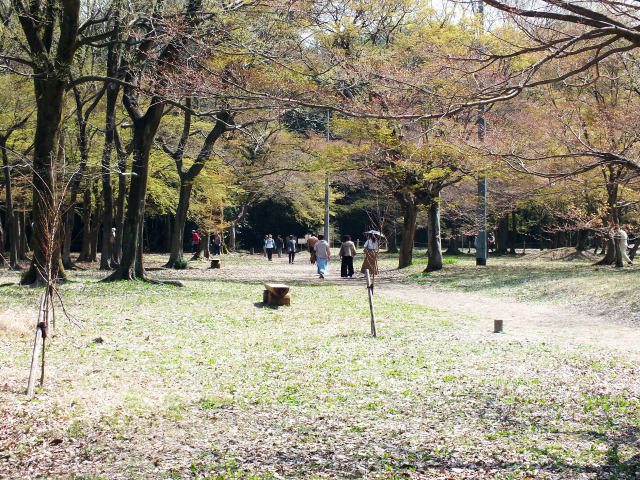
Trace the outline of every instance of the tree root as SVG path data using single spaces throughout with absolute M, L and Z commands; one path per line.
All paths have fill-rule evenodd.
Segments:
M 115 270 L 112 274 L 105 278 L 100 281 L 106 283 L 106 282 L 123 281 L 133 281 L 138 280 L 147 283 L 155 285 L 167 285 L 179 287 L 184 287 L 183 283 L 177 280 L 161 280 L 153 279 L 149 277 L 144 273 L 141 275 L 136 275 L 134 271 L 129 271 L 125 274 L 119 270 Z

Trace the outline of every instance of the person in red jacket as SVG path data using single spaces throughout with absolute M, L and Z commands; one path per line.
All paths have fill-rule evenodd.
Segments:
M 195 253 L 198 251 L 199 246 L 200 242 L 200 238 L 196 230 L 192 230 L 192 252 Z

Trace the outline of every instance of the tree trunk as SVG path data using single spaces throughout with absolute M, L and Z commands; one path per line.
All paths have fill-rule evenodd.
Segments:
M 0 266 L 3 266 L 8 265 L 8 260 L 4 257 L 5 249 L 5 230 L 2 225 L 2 221 L 0 219 Z
M 51 2 L 46 8 L 49 21 L 56 24 L 56 42 L 52 40 L 53 31 L 46 19 L 34 19 L 33 15 L 27 13 L 22 2 L 18 2 L 21 8 L 17 9 L 19 21 L 26 40 L 23 45 L 29 52 L 33 65 L 34 94 L 37 112 L 33 148 L 33 202 L 32 209 L 33 231 L 33 255 L 30 267 L 21 280 L 22 284 L 40 283 L 44 273 L 55 281 L 67 279 L 61 259 L 60 225 L 59 210 L 56 204 L 55 176 L 56 170 L 56 151 L 58 144 L 59 129 L 64 105 L 64 95 L 76 51 L 76 41 L 78 36 L 80 0 L 69 0 L 62 2 Z M 39 2 L 32 2 L 31 8 L 39 8 Z
M 499 219 L 497 231 L 495 235 L 495 241 L 496 253 L 502 255 L 507 254 L 508 250 L 509 226 L 509 215 L 505 214 Z
M 615 252 L 616 257 L 615 260 L 615 264 L 616 268 L 621 268 L 624 266 L 623 255 L 623 245 L 622 247 L 623 242 L 619 239 L 614 238 Z
M 441 247 L 440 224 L 440 210 L 439 193 L 430 204 L 428 208 L 428 263 L 425 271 L 428 272 L 439 270 L 443 268 L 443 260 Z
M 227 111 L 218 112 L 216 122 L 214 126 L 207 136 L 196 159 L 189 169 L 182 171 L 182 158 L 190 127 L 190 115 L 185 113 L 185 118 L 182 137 L 178 149 L 174 152 L 169 152 L 174 159 L 180 178 L 180 186 L 179 199 L 174 228 L 170 257 L 165 266 L 172 268 L 177 260 L 183 255 L 183 240 L 186 217 L 189 207 L 193 182 L 202 170 L 211 154 L 214 144 L 233 121 Z M 193 255 L 192 260 L 200 257 L 201 249 Z
M 203 257 L 209 259 L 210 257 L 210 247 L 211 233 L 207 231 L 206 235 L 203 236 L 203 240 L 201 242 L 201 249 Z
M 107 84 L 106 103 L 105 138 L 101 165 L 102 187 L 102 192 L 104 199 L 104 213 L 102 235 L 102 245 L 100 265 L 100 270 L 107 270 L 111 269 L 113 256 L 112 245 L 113 203 L 113 191 L 111 183 L 111 159 L 115 144 L 116 116 L 116 105 L 119 92 L 118 86 L 114 83 Z M 108 76 L 115 76 L 117 71 L 118 55 L 115 44 L 109 46 L 107 57 L 107 63 L 106 67 Z
M 5 178 L 5 205 L 6 209 L 5 234 L 9 242 L 9 264 L 12 269 L 19 269 L 18 262 L 19 255 L 20 229 L 19 224 L 14 207 L 12 187 L 8 155 L 4 143 L 0 148 L 2 152 L 3 163 Z
M 80 254 L 77 259 L 77 261 L 87 261 L 89 260 L 91 244 L 91 228 L 92 204 L 91 191 L 88 184 L 83 193 L 83 230 L 81 250 Z
M 389 233 L 389 237 L 387 239 L 387 252 L 392 254 L 399 253 L 399 250 L 397 234 L 397 225 L 395 221 L 393 223 L 393 227 Z
M 142 250 L 138 248 L 141 242 L 142 224 L 144 217 L 149 165 L 150 150 L 162 116 L 164 107 L 159 98 L 154 98 L 146 114 L 134 119 L 133 134 L 133 154 L 132 173 L 128 199 L 128 206 L 124 221 L 121 262 L 113 274 L 106 278 L 107 281 L 145 279 Z
M 33 222 L 32 241 L 33 254 L 30 267 L 21 280 L 21 284 L 39 283 L 44 281 L 45 270 L 51 269 L 49 275 L 54 279 L 65 280 L 66 276 L 61 259 L 61 243 L 59 237 L 59 211 L 56 204 L 55 173 L 55 154 L 58 144 L 58 137 L 63 105 L 64 84 L 63 79 L 53 78 L 49 75 L 43 80 L 38 78 L 34 80 L 37 111 L 37 116 L 34 140 L 33 167 L 32 184 L 33 188 L 32 217 Z
M 616 258 L 616 252 L 615 243 L 612 237 L 608 236 L 606 240 L 606 252 L 605 257 L 596 263 L 596 265 L 611 265 L 615 264 Z
M 233 252 L 237 251 L 236 250 L 236 226 L 237 222 L 232 222 L 229 229 L 230 233 L 229 240 L 229 249 Z
M 390 233 L 387 244 L 387 253 L 398 253 L 399 251 L 397 243 L 397 226 L 395 220 L 392 223 L 392 227 L 393 227 Z
M 576 251 L 581 252 L 587 250 L 588 234 L 589 230 L 587 229 L 579 229 L 577 233 L 576 246 Z
M 448 255 L 460 255 L 461 253 L 459 243 L 459 239 L 458 235 L 454 232 L 451 232 L 453 233 L 449 236 L 448 243 L 447 251 L 445 253 Z
M 165 225 L 166 229 L 165 234 L 165 242 L 164 249 L 167 253 L 171 251 L 172 227 L 171 229 L 172 222 L 171 221 L 172 215 L 168 213 L 165 216 Z
M 26 224 L 27 226 L 26 212 L 22 211 L 18 217 L 19 229 L 19 241 L 18 256 L 20 260 L 28 260 L 27 254 L 29 250 L 29 244 L 26 233 Z
M 71 248 L 72 236 L 75 212 L 75 208 L 72 204 L 76 203 L 70 201 L 70 205 L 64 217 L 64 230 L 63 237 L 62 258 L 63 266 L 67 269 L 73 269 L 73 263 L 71 259 Z
M 93 187 L 93 191 L 96 203 L 95 208 L 95 212 L 92 224 L 91 223 L 90 240 L 90 245 L 89 262 L 97 262 L 98 241 L 100 229 L 102 225 L 104 214 L 102 198 L 98 191 L 98 185 L 96 181 Z
M 173 232 L 171 238 L 171 246 L 169 259 L 165 265 L 168 268 L 173 268 L 177 260 L 184 256 L 183 245 L 184 231 L 189 204 L 193 183 L 191 182 L 184 181 L 181 175 L 181 182 L 178 205 L 176 211 Z
M 446 253 L 448 255 L 460 255 L 462 254 L 461 250 L 459 230 L 457 226 L 452 227 L 452 232 L 448 242 L 448 247 Z
M 508 246 L 510 254 L 516 254 L 516 247 L 515 249 L 517 238 L 517 219 L 516 210 L 514 209 L 511 213 L 511 229 L 509 233 L 508 240 Z
M 412 254 L 414 245 L 418 210 L 415 197 L 411 194 L 401 194 L 398 198 L 401 205 L 403 216 L 402 235 L 399 256 L 398 268 L 404 268 L 412 264 Z
M 116 234 L 114 250 L 114 254 L 113 254 L 116 264 L 120 263 L 122 255 L 122 247 L 124 224 L 126 196 L 127 194 L 126 154 L 119 149 L 118 154 L 118 195 L 116 203 L 116 211 L 115 220 Z

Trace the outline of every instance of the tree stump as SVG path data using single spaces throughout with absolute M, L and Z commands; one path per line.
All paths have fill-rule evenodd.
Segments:
M 274 305 L 278 306 L 283 305 L 290 305 L 290 297 L 289 293 L 290 287 L 284 284 L 264 284 L 265 288 L 263 295 L 263 303 L 270 305 Z
M 501 333 L 503 330 L 503 320 L 494 320 L 494 333 Z
M 210 268 L 213 269 L 220 269 L 221 267 L 221 263 L 220 259 L 216 258 L 212 259 L 211 258 L 211 263 Z

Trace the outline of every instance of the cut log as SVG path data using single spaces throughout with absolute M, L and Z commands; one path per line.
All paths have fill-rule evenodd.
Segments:
M 266 290 L 270 292 L 273 295 L 277 297 L 284 297 L 288 292 L 289 294 L 290 287 L 284 284 L 270 283 L 265 283 L 264 285 Z
M 211 259 L 211 264 L 210 268 L 213 269 L 217 269 L 221 268 L 221 263 L 220 259 L 214 258 L 215 259 Z
M 277 306 L 284 305 L 290 305 L 290 294 L 285 294 L 284 296 L 280 296 L 274 295 L 270 290 L 263 290 L 263 303 L 269 305 Z

